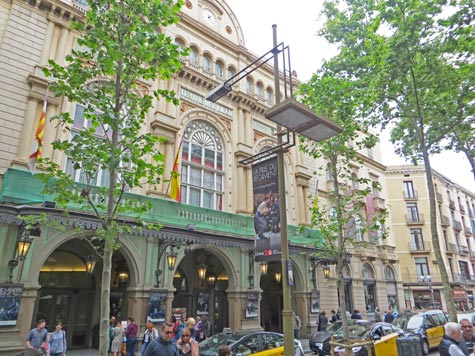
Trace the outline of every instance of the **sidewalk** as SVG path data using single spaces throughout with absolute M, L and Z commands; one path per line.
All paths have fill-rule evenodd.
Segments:
M 67 353 L 68 356 L 98 356 L 98 350 L 94 349 L 80 349 L 78 350 L 68 350 Z M 307 339 L 301 339 L 302 346 L 305 353 L 306 354 L 310 354 L 312 353 L 309 347 L 309 340 Z M 141 356 L 141 352 L 136 352 L 135 355 L 137 356 Z

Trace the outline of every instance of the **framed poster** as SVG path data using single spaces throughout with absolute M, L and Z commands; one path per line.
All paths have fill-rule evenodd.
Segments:
M 208 314 L 209 297 L 209 293 L 201 292 L 198 293 L 197 304 L 197 315 L 201 315 Z
M 0 326 L 12 326 L 16 325 L 21 301 L 21 297 L 23 289 L 23 285 L 17 284 L 0 284 Z
M 316 289 L 312 289 L 311 294 L 311 307 L 310 309 L 311 313 L 316 314 L 320 312 L 320 291 Z
M 160 323 L 165 321 L 166 306 L 166 302 L 167 296 L 166 292 L 156 292 L 150 294 L 150 297 L 147 310 L 147 319 L 153 323 Z
M 294 278 L 293 271 L 292 262 L 289 258 L 286 262 L 287 270 L 287 282 L 289 286 L 294 286 Z
M 245 317 L 248 318 L 257 318 L 258 316 L 258 294 L 256 293 L 247 293 L 247 299 L 245 311 Z

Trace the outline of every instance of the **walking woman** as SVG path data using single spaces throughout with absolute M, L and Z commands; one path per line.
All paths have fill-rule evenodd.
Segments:
M 58 321 L 55 327 L 55 331 L 51 334 L 50 338 L 49 343 L 50 356 L 64 356 L 66 352 L 67 348 L 67 345 L 65 332 L 62 328 L 62 323 Z
M 122 326 L 120 321 L 118 321 L 114 330 L 114 336 L 111 347 L 111 351 L 112 351 L 114 356 L 121 356 L 122 344 L 124 340 L 124 329 Z

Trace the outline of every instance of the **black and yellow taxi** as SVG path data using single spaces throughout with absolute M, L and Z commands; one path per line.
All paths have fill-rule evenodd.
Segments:
M 399 315 L 393 322 L 394 325 L 404 330 L 405 334 L 409 336 L 419 336 L 421 339 L 421 345 L 423 354 L 428 355 L 430 350 L 439 346 L 444 334 L 444 325 L 449 321 L 445 313 L 441 310 L 428 310 L 417 313 L 407 313 Z
M 273 332 L 259 331 L 255 332 L 243 331 L 233 331 L 230 329 L 226 329 L 222 332 L 212 336 L 203 341 L 199 345 L 199 356 L 218 356 L 218 349 L 220 345 L 229 345 L 234 356 L 280 356 L 284 354 L 284 338 L 282 334 Z M 303 356 L 304 352 L 300 340 L 294 340 L 294 351 L 296 356 Z

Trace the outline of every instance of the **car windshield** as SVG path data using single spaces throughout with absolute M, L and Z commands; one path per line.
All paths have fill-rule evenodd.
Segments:
M 231 334 L 220 333 L 212 336 L 203 341 L 199 345 L 199 354 L 206 356 L 213 356 L 217 355 L 217 350 L 220 345 L 229 345 L 233 343 L 239 339 L 239 335 Z
M 423 324 L 423 317 L 418 315 L 414 315 L 416 316 L 412 316 L 408 321 L 406 328 L 409 329 L 416 329 L 420 328 Z
M 349 334 L 350 338 L 364 338 L 369 330 L 369 329 L 368 325 L 360 324 L 356 324 L 354 325 L 350 325 L 349 328 Z M 344 328 L 341 328 L 333 335 L 337 338 L 341 338 L 344 336 L 343 329 Z
M 335 322 L 331 324 L 330 325 L 327 329 L 327 331 L 331 332 L 335 332 L 336 331 L 340 328 L 341 328 L 342 323 L 340 322 Z
M 408 317 L 406 316 L 401 316 L 403 317 L 398 317 L 394 320 L 392 324 L 399 328 L 404 329 L 408 328 L 407 327 L 408 321 Z

